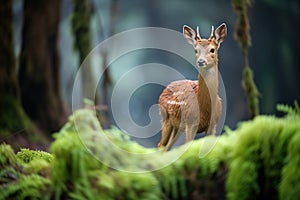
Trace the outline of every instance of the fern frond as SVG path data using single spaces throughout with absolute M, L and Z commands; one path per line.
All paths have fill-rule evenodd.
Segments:
M 300 117 L 300 108 L 298 103 L 295 99 L 294 103 L 294 107 L 284 104 L 278 104 L 277 106 L 277 110 L 285 113 L 289 115 L 299 115 Z

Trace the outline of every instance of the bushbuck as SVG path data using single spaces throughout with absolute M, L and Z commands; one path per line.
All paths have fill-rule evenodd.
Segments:
M 198 70 L 198 80 L 183 80 L 171 82 L 163 91 L 159 98 L 159 106 L 162 119 L 162 137 L 157 148 L 165 146 L 165 150 L 169 150 L 183 132 L 186 132 L 186 143 L 194 139 L 195 134 L 205 131 L 206 135 L 216 135 L 216 126 L 222 111 L 222 106 L 221 99 L 218 94 L 218 49 L 225 38 L 227 33 L 227 28 L 225 23 L 223 23 L 214 31 L 213 25 L 209 39 L 201 39 L 199 31 L 199 27 L 197 27 L 196 33 L 193 29 L 186 25 L 183 26 L 183 34 L 187 41 L 189 43 L 194 46 L 196 57 L 196 62 Z

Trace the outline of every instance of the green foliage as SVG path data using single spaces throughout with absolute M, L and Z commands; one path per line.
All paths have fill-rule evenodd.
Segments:
M 159 197 L 160 192 L 159 183 L 155 177 L 150 173 L 138 174 L 122 172 L 118 171 L 111 175 L 113 176 L 116 185 L 115 189 L 116 193 L 114 194 L 115 198 L 123 195 L 124 199 L 142 199 L 146 200 L 150 199 L 152 200 L 159 199 L 160 195 Z
M 28 199 L 49 199 L 49 192 L 48 187 L 50 183 L 50 180 L 36 174 L 26 175 L 20 175 L 15 178 L 18 179 L 10 182 L 11 183 L 1 185 L 0 188 L 1 193 L 0 194 L 0 199 L 7 199 L 8 197 L 12 197 L 15 199 L 21 199 L 19 200 Z
M 300 197 L 300 173 L 299 169 L 300 163 L 300 133 L 299 129 L 295 129 L 295 133 L 291 139 L 288 145 L 287 159 L 287 164 L 283 167 L 281 176 L 283 177 L 280 183 L 279 188 L 280 199 L 294 199 L 298 197 Z
M 41 173 L 45 175 L 49 174 L 50 173 L 49 170 L 50 164 L 53 159 L 53 157 L 50 153 L 42 151 L 36 151 L 22 148 L 16 155 L 17 159 L 23 164 L 23 171 L 27 173 Z
M 225 129 L 228 133 L 219 137 L 209 136 L 181 146 L 168 152 L 163 152 L 145 148 L 130 140 L 125 133 L 114 127 L 108 130 L 102 130 L 95 113 L 91 110 L 86 109 L 77 111 L 69 118 L 69 122 L 55 135 L 55 141 L 51 147 L 51 155 L 45 152 L 22 149 L 15 155 L 10 146 L 5 144 L 0 145 L 0 199 L 12 198 L 17 199 L 45 199 L 163 199 L 256 199 L 292 199 L 299 196 L 300 186 L 300 175 L 299 171 L 300 161 L 300 115 L 298 115 L 298 106 L 294 109 L 286 106 L 278 106 L 289 113 L 285 118 L 277 118 L 273 116 L 258 116 L 252 121 L 240 123 L 237 130 Z M 166 164 L 165 168 L 157 169 L 161 164 Z M 135 156 L 140 154 L 147 155 L 143 157 Z M 128 171 L 135 171 L 144 173 L 132 173 Z M 168 161 L 174 161 L 170 165 Z
M 300 115 L 300 108 L 297 101 L 295 101 L 294 104 L 294 108 L 288 105 L 280 104 L 277 105 L 277 110 L 279 111 L 284 112 L 291 116 L 292 115 Z
M 287 178 L 290 175 L 299 182 L 300 177 L 289 174 L 294 172 L 288 169 L 299 167 L 299 163 L 291 161 L 298 158 L 296 157 L 293 151 L 293 159 L 287 159 L 292 158 L 286 150 L 290 150 L 294 137 L 298 137 L 300 129 L 300 116 L 290 116 L 283 118 L 278 118 L 267 116 L 260 116 L 251 121 L 242 123 L 235 133 L 238 137 L 232 149 L 232 160 L 229 164 L 229 169 L 227 181 L 227 195 L 228 199 L 241 199 L 260 198 L 277 199 L 289 191 L 282 189 L 285 188 L 294 191 L 295 188 L 288 187 Z M 281 185 L 281 190 L 278 191 L 279 185 Z M 298 148 L 300 143 L 297 143 Z
M 11 146 L 4 143 L 0 145 L 0 167 L 2 166 L 11 165 L 15 165 L 16 163 L 16 158 L 13 150 Z
M 89 109 L 76 111 L 69 119 L 69 121 L 56 136 L 56 140 L 51 147 L 51 152 L 56 156 L 53 165 L 52 176 L 56 200 L 66 196 L 77 199 L 117 199 L 121 194 L 129 199 L 155 199 L 159 198 L 159 188 L 152 174 L 144 175 L 136 175 L 124 172 L 119 172 L 106 166 L 121 166 L 138 167 L 139 163 L 143 164 L 147 163 L 140 160 L 132 160 L 120 153 L 112 151 L 111 145 L 115 145 L 125 151 L 148 152 L 150 151 L 130 141 L 128 137 L 122 132 L 115 128 L 109 130 L 103 131 L 94 112 Z M 67 187 L 68 183 L 72 183 L 72 187 Z
M 49 199 L 52 192 L 48 190 L 51 183 L 49 176 L 49 168 L 52 157 L 49 153 L 45 152 L 22 149 L 16 156 L 10 145 L 5 144 L 0 144 L 0 168 L 1 166 L 0 175 L 0 199 Z
M 172 199 L 223 199 L 225 198 L 224 188 L 225 180 L 225 176 L 227 168 L 225 164 L 231 157 L 231 149 L 236 137 L 235 135 L 226 135 L 219 137 L 209 136 L 205 138 L 195 141 L 187 148 L 188 144 L 186 144 L 177 149 L 175 149 L 160 156 L 163 160 L 169 157 L 174 157 L 180 154 L 183 149 L 188 149 L 175 162 L 168 166 L 155 172 L 158 179 L 165 194 Z
M 10 136 L 11 132 L 17 130 L 23 130 L 23 132 L 28 133 L 26 134 L 31 140 L 32 134 L 27 134 L 30 132 L 31 133 L 35 133 L 36 131 L 30 120 L 24 111 L 18 98 L 18 97 L 10 95 L 11 94 L 3 94 L 2 96 L 1 94 L 0 104 L 0 108 L 2 113 L 6 113 L 0 116 L 0 136 L 4 138 Z
M 46 161 L 50 163 L 53 159 L 53 157 L 50 153 L 42 151 L 38 151 L 31 150 L 24 148 L 22 148 L 16 155 L 16 157 L 20 160 L 25 163 L 28 163 L 35 159 L 41 159 Z

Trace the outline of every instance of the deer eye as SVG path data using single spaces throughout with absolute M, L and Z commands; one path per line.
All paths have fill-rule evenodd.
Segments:
M 214 47 L 213 49 L 212 47 L 210 50 L 210 53 L 214 53 L 215 51 Z
M 197 52 L 196 48 L 195 50 L 194 50 L 196 54 Z

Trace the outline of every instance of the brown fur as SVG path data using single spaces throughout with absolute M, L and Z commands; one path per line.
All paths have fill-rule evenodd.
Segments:
M 195 134 L 205 131 L 208 134 L 216 134 L 216 126 L 222 110 L 221 98 L 218 95 L 218 57 L 217 50 L 220 44 L 224 39 L 226 35 L 226 25 L 222 24 L 215 32 L 216 38 L 213 37 L 213 28 L 210 38 L 207 40 L 200 37 L 199 33 L 196 34 L 191 28 L 184 26 L 184 35 L 187 39 L 189 43 L 193 44 L 196 51 L 196 60 L 200 59 L 204 59 L 206 63 L 205 67 L 198 66 L 199 68 L 198 80 L 195 81 L 187 80 L 176 81 L 169 84 L 159 97 L 160 111 L 162 118 L 162 138 L 157 147 L 166 146 L 166 150 L 169 150 L 181 134 L 182 132 L 186 131 L 186 142 L 193 140 Z M 214 53 L 209 52 L 212 48 L 216 49 Z

